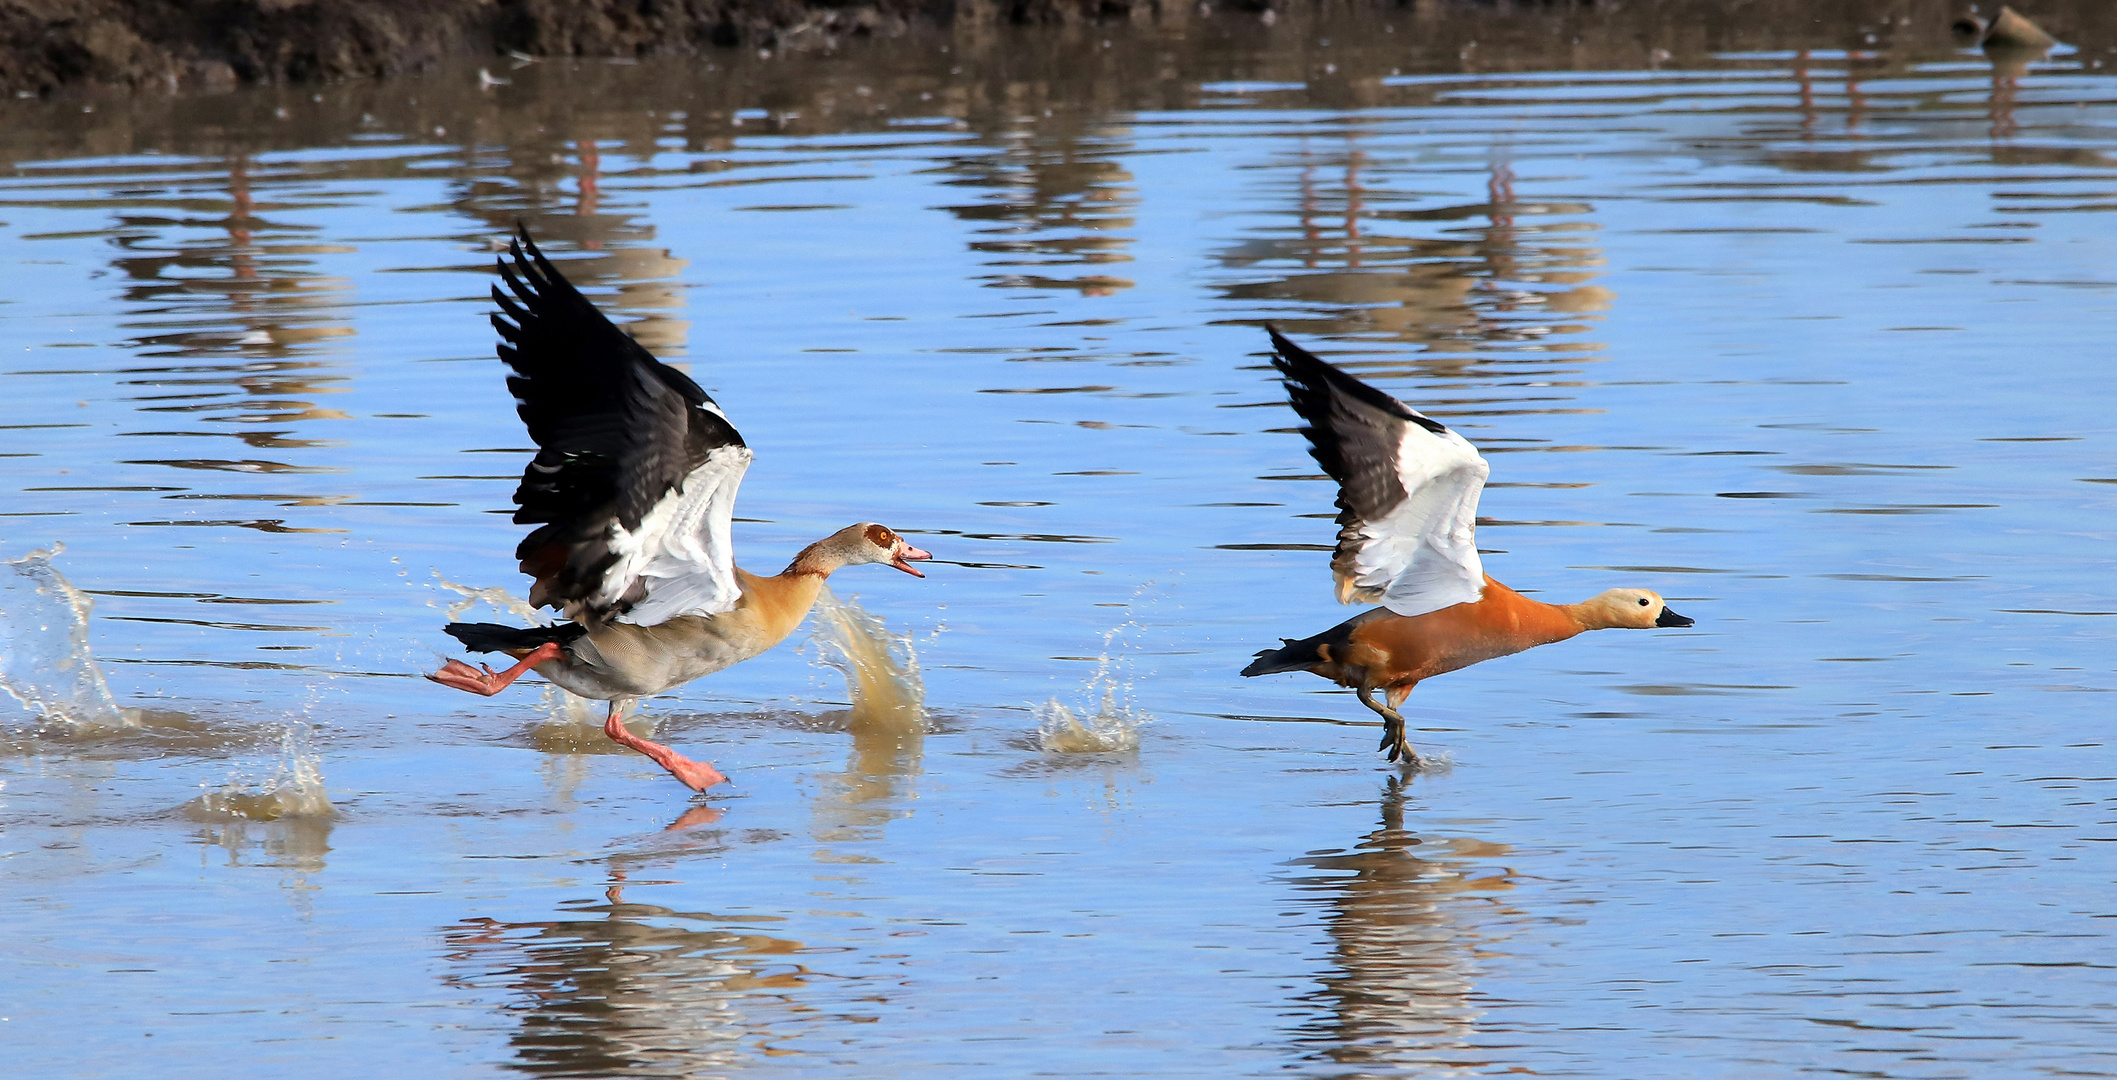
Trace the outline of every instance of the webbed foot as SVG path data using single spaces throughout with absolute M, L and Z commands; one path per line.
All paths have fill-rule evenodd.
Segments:
M 497 672 L 482 663 L 476 668 L 460 660 L 449 658 L 440 670 L 427 676 L 430 681 L 483 696 L 494 696 L 539 664 L 561 658 L 564 649 L 556 643 L 547 642 L 524 655 L 518 663 L 505 671 Z

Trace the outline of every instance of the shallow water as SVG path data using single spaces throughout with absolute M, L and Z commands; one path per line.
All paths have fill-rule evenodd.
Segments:
M 2117 207 L 2117 90 L 2083 5 L 2070 50 L 2014 72 L 1914 26 L 1864 42 L 1827 28 L 1526 47 L 1457 23 L 1203 24 L 1190 38 L 892 43 L 685 64 L 544 64 L 395 82 L 200 97 L 3 102 L 0 558 L 65 543 L 52 566 L 94 601 L 89 636 L 125 730 L 85 731 L 19 710 L 0 741 L 1 1049 L 21 1075 L 211 1076 L 239 1066 L 343 1075 L 1337 1076 L 1511 1073 L 1600 1077 L 2117 1075 L 2117 979 L 2111 975 L 2117 468 L 2110 210 Z M 487 701 L 430 685 L 448 616 L 516 619 L 509 497 L 525 456 L 485 320 L 494 242 L 518 219 L 642 340 L 705 384 L 758 452 L 738 509 L 737 558 L 760 572 L 851 520 L 881 520 L 937 554 L 926 581 L 862 567 L 832 582 L 915 650 L 924 693 L 873 724 L 848 700 L 889 643 L 861 633 L 777 652 L 645 704 L 637 720 L 735 779 L 696 800 L 528 683 Z M 1695 630 L 1597 634 L 1434 680 L 1409 700 L 1414 743 L 1452 767 L 1407 778 L 1382 763 L 1360 705 L 1316 678 L 1236 678 L 1252 650 L 1335 623 L 1326 565 L 1333 510 L 1263 358 L 1267 319 L 1461 430 L 1494 462 L 1479 539 L 1495 577 L 1551 600 L 1627 584 L 1662 590 Z M 1134 749 L 1047 738 L 1051 700 L 1092 718 L 1122 710 Z

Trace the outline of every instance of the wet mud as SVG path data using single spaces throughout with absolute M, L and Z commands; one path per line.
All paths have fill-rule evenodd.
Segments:
M 1810 0 L 1666 0 L 1630 4 L 1469 2 L 1443 0 L 878 0 L 866 4 L 819 0 L 415 0 L 0 0 L 0 92 L 21 96 L 100 87 L 139 90 L 217 89 L 244 83 L 292 84 L 413 74 L 467 58 L 508 62 L 528 58 L 640 58 L 750 51 L 828 52 L 856 39 L 902 39 L 906 48 L 973 56 L 992 51 L 1007 28 L 1034 28 L 1065 53 L 1089 56 L 1112 32 L 1171 42 L 1271 32 L 1292 52 L 1312 47 L 1309 30 L 1345 23 L 1404 23 L 1403 58 L 1417 63 L 1451 55 L 1471 70 L 1584 65 L 1635 69 L 1705 52 L 1830 44 L 1849 49 L 1932 49 L 1980 32 L 1960 28 L 1961 6 L 1939 0 L 1823 4 Z M 2064 0 L 2026 12 L 2060 41 L 2109 38 L 2117 16 L 2106 4 Z

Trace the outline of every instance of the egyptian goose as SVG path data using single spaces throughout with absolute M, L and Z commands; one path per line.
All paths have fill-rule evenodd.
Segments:
M 733 503 L 753 454 L 720 408 L 691 378 L 664 364 L 613 324 L 563 277 L 521 229 L 498 269 L 513 297 L 494 287 L 499 356 L 514 372 L 507 382 L 537 450 L 515 494 L 515 523 L 538 525 L 516 549 L 521 571 L 534 579 L 529 603 L 558 609 L 568 621 L 545 627 L 452 623 L 443 629 L 473 652 L 505 652 L 519 662 L 502 672 L 452 659 L 430 679 L 467 692 L 494 696 L 531 669 L 575 695 L 612 702 L 604 731 L 611 740 L 650 757 L 691 789 L 700 791 L 727 778 L 717 770 L 629 732 L 620 721 L 629 704 L 759 655 L 785 639 L 811 609 L 831 572 L 845 566 L 878 562 L 923 578 L 910 561 L 932 558 L 881 524 L 856 523 L 806 547 L 775 577 L 754 576 L 733 565 L 730 531 Z
M 1490 467 L 1473 446 L 1455 432 L 1304 350 L 1268 326 L 1291 406 L 1302 417 L 1312 456 L 1339 485 L 1338 541 L 1331 564 L 1339 601 L 1382 604 L 1312 637 L 1259 652 L 1242 676 L 1307 670 L 1356 691 L 1362 703 L 1383 717 L 1387 760 L 1419 765 L 1397 709 L 1420 680 L 1597 629 L 1690 627 L 1694 621 L 1669 610 L 1659 595 L 1643 589 L 1612 589 L 1578 604 L 1550 605 L 1524 597 L 1484 574 L 1474 538 L 1477 504 Z M 1375 691 L 1386 691 L 1386 704 L 1376 701 Z

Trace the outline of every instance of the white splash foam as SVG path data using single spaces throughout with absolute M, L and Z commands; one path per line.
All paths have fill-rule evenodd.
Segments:
M 601 730 L 608 713 L 607 703 L 574 695 L 555 684 L 546 682 L 542 697 L 546 718 L 539 726 L 539 737 L 565 745 L 595 745 L 593 740 L 602 738 Z M 546 611 L 534 607 L 502 586 L 479 588 L 452 582 L 437 569 L 431 572 L 439 586 L 463 598 L 446 603 L 444 614 L 451 621 L 459 621 L 476 606 L 483 604 L 498 612 L 518 616 L 534 626 L 552 625 L 555 621 Z M 587 732 L 574 729 L 593 729 Z
M 1040 748 L 1049 754 L 1072 754 L 1123 752 L 1136 750 L 1139 743 L 1139 729 L 1154 719 L 1118 702 L 1115 690 L 1107 691 L 1098 709 L 1075 712 L 1055 697 L 1033 709 L 1038 722 L 1037 737 Z
M 599 739 L 609 711 L 609 702 L 577 696 L 554 683 L 545 682 L 541 702 L 547 717 L 542 723 L 548 726 L 591 729 Z
M 1140 729 L 1156 718 L 1137 709 L 1131 701 L 1132 677 L 1128 651 L 1131 647 L 1128 635 L 1140 629 L 1139 623 L 1128 621 L 1105 633 L 1096 669 L 1083 686 L 1077 707 L 1070 707 L 1056 697 L 1034 708 L 1039 746 L 1047 753 L 1061 754 L 1125 752 L 1138 749 Z
M 116 705 L 102 670 L 92 658 L 88 637 L 92 599 L 70 585 L 51 564 L 65 546 L 58 544 L 6 562 L 6 573 L 0 573 L 0 655 L 0 687 L 42 721 L 70 725 L 78 735 L 137 727 L 137 717 Z
M 462 599 L 449 602 L 445 609 L 445 616 L 452 621 L 460 621 L 465 614 L 481 602 L 498 611 L 514 614 L 537 626 L 551 625 L 554 620 L 543 610 L 533 607 L 523 598 L 517 597 L 502 586 L 479 588 L 453 583 L 436 569 L 431 573 L 440 587 L 460 595 Z
M 291 727 L 282 732 L 279 758 L 272 773 L 261 780 L 240 772 L 232 775 L 218 789 L 202 784 L 203 793 L 182 808 L 187 816 L 200 821 L 272 821 L 288 818 L 324 818 L 336 814 L 324 788 L 320 755 L 309 748 L 306 728 Z

